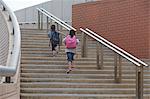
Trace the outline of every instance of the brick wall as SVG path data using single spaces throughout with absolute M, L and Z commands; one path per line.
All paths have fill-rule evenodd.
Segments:
M 77 28 L 78 29 L 81 27 L 87 27 L 101 35 L 105 38 L 114 43 L 128 52 L 140 58 L 150 58 L 150 43 L 149 38 L 150 40 L 149 23 L 150 16 L 149 12 L 150 6 L 149 8 L 150 2 L 150 0 L 101 0 L 103 1 L 99 1 L 73 5 L 73 16 L 72 14 L 73 22 L 73 26 Z

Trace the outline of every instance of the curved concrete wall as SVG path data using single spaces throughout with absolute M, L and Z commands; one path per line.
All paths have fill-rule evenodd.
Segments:
M 9 39 L 9 34 L 7 26 L 7 24 L 3 15 L 0 9 L 0 65 L 1 65 L 5 66 L 7 62 L 8 53 L 9 45 L 9 41 L 8 43 Z
M 19 50 L 19 42 L 18 38 L 20 33 L 19 28 L 16 24 L 17 24 L 17 21 L 15 17 L 14 19 L 14 14 L 8 6 L 2 1 L 0 1 L 0 70 L 2 76 L 4 74 L 7 75 L 10 69 L 7 68 L 12 68 L 9 66 L 16 66 L 16 72 L 12 78 L 11 76 L 11 82 L 13 83 L 2 83 L 5 82 L 4 77 L 0 77 L 0 99 L 20 99 L 20 66 L 20 55 L 19 53 L 19 57 L 16 53 L 16 52 L 21 53 L 19 52 L 21 51 L 16 51 L 17 48 Z M 2 69 L 3 67 L 4 66 L 8 69 Z M 4 12 L 3 9 L 3 5 L 5 8 Z M 13 31 L 14 28 L 14 35 L 12 35 Z M 11 18 L 11 20 L 9 20 L 9 15 Z M 16 56 L 17 58 L 13 57 Z M 17 34 L 18 36 L 18 37 L 16 36 Z M 18 44 L 15 43 L 18 42 Z M 17 45 L 18 47 L 16 47 Z M 17 59 L 17 63 L 16 61 Z M 11 52 L 13 53 L 10 53 Z M 13 69 L 12 70 L 13 72 Z

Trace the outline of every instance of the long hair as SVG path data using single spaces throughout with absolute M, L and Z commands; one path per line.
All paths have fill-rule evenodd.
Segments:
M 71 38 L 75 35 L 75 31 L 74 30 L 70 30 L 69 36 L 70 34 Z
M 51 31 L 55 31 L 55 25 L 51 25 Z

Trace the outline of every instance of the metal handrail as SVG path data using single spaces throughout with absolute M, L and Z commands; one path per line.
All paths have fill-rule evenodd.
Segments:
M 72 29 L 63 24 L 59 21 L 52 17 L 48 14 L 42 10 L 38 8 L 36 9 L 48 17 L 53 20 L 57 23 L 62 26 L 68 30 L 70 30 Z
M 81 28 L 80 29 L 80 30 L 88 35 L 102 44 L 106 46 L 110 49 L 112 50 L 123 57 L 135 64 L 135 65 L 140 66 L 140 64 L 134 60 L 127 56 L 123 53 L 122 53 L 108 44 L 102 40 L 101 40 L 98 38 L 94 36 L 85 30 Z
M 139 59 L 134 56 L 130 54 L 124 50 L 115 45 L 104 38 L 90 30 L 91 29 L 86 28 L 87 31 L 91 33 L 95 36 L 102 40 L 113 47 L 114 48 L 118 50 L 119 51 L 120 51 L 126 55 L 132 58 L 132 60 L 134 60 L 139 63 L 143 65 L 144 66 L 148 67 L 149 65 L 145 63 Z
M 101 43 L 101 45 L 103 45 L 110 49 L 116 53 L 114 59 L 115 59 L 114 62 L 115 63 L 114 66 L 114 74 L 115 82 L 121 82 L 121 77 L 122 73 L 120 72 L 122 71 L 121 68 L 121 56 L 125 58 L 131 62 L 136 65 L 136 99 L 143 99 L 143 85 L 144 87 L 143 80 L 143 68 L 144 66 L 147 67 L 149 66 L 145 63 L 141 61 L 135 57 L 121 49 L 115 45 L 111 43 L 105 39 L 97 35 L 93 32 L 87 28 L 85 29 L 87 30 L 85 30 L 81 28 L 80 27 L 80 31 L 83 32 L 92 38 Z M 97 67 L 101 69 L 103 65 L 103 61 L 99 66 L 99 51 L 98 51 L 99 49 L 97 45 Z M 102 56 L 103 56 L 103 52 L 104 51 L 101 51 Z M 101 56 L 101 60 L 103 60 L 103 57 L 102 57 Z M 102 48 L 101 46 L 101 50 L 104 50 Z M 83 47 L 83 53 L 84 51 L 85 47 L 84 49 Z M 83 34 L 84 38 L 87 38 L 84 36 Z M 83 43 L 85 42 L 84 40 Z M 98 43 L 97 44 L 98 46 Z M 86 44 L 85 45 L 86 47 Z
M 5 66 L 0 66 L 0 76 L 2 76 L 11 77 L 15 75 L 17 71 L 18 65 L 20 54 L 21 40 L 20 34 L 20 30 L 18 22 L 16 17 L 13 11 L 9 8 L 7 4 L 5 4 L 3 0 L 0 1 L 1 3 L 5 8 L 8 12 L 12 22 L 14 31 L 14 39 L 13 43 L 12 47 L 13 45 L 12 49 L 10 49 L 12 53 L 10 57 L 12 57 L 9 59 L 11 59 L 9 63 L 10 66 L 4 67 Z
M 52 14 L 44 9 L 45 8 L 40 8 L 40 9 L 49 15 L 63 24 L 71 29 L 74 29 L 72 30 L 76 31 L 76 29 L 66 23 Z

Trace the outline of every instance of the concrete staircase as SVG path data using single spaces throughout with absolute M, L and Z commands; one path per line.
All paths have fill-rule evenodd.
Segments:
M 92 39 L 88 39 L 89 43 L 88 44 L 88 56 L 85 58 L 81 58 L 81 51 L 80 44 L 78 50 L 78 54 L 75 59 L 75 68 L 70 74 L 66 74 L 67 64 L 65 50 L 64 52 L 65 47 L 60 45 L 60 50 L 59 54 L 55 57 L 51 56 L 52 52 L 50 47 L 48 46 L 49 42 L 46 30 L 26 29 L 22 29 L 22 45 L 21 50 L 22 48 L 21 67 L 21 99 L 135 99 L 135 74 L 136 66 L 129 62 L 123 59 L 122 65 L 123 63 L 122 70 L 122 83 L 114 83 L 114 61 L 113 52 L 104 47 L 104 68 L 101 70 L 97 70 L 96 63 L 95 43 Z M 144 99 L 150 99 L 150 73 L 147 67 L 144 72 Z M 81 34 L 77 34 L 78 38 L 81 38 Z

